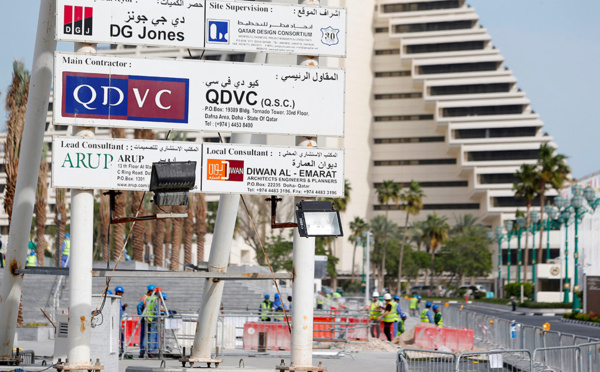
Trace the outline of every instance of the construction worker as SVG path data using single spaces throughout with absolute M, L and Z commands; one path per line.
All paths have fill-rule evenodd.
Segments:
M 140 353 L 139 357 L 143 359 L 146 349 L 146 338 L 147 322 L 145 317 L 141 317 L 140 330 Z M 156 286 L 151 284 L 152 285 L 148 285 L 146 294 L 142 296 L 140 301 L 137 306 L 137 311 L 138 315 L 144 315 L 145 306 L 147 298 L 151 297 L 154 293 Z
M 434 324 L 433 313 L 431 309 L 432 304 L 430 303 L 432 302 L 427 302 L 426 304 L 426 308 L 422 311 L 421 316 L 421 322 L 424 322 Z
M 279 294 L 280 293 L 275 293 L 274 297 L 274 301 L 272 305 L 272 310 L 278 314 L 276 315 L 275 315 L 273 320 L 277 322 L 282 322 L 284 319 L 283 313 L 284 307 L 285 306 L 281 300 Z
M 394 295 L 393 298 L 392 304 L 395 308 L 395 315 L 394 326 L 393 330 L 392 335 L 396 335 L 398 331 L 398 323 L 400 319 L 400 314 L 402 313 L 400 303 L 400 298 L 398 295 Z
M 405 323 L 407 318 L 407 314 L 405 313 L 401 313 L 400 315 L 400 319 L 398 322 L 398 328 L 396 336 L 400 336 L 402 334 L 406 331 Z
M 30 251 L 29 256 L 28 254 L 26 266 L 33 267 L 34 267 L 38 266 L 38 262 L 37 257 L 35 251 Z
M 322 310 L 323 308 L 324 303 L 324 299 L 321 291 L 319 291 L 316 297 L 316 309 L 318 310 Z
M 269 300 L 270 296 L 269 293 L 264 293 L 264 299 L 260 304 L 259 315 L 260 313 L 260 320 L 268 322 L 272 319 L 268 316 L 271 311 L 272 311 L 273 305 L 271 301 Z
M 291 295 L 287 297 L 288 302 L 289 302 L 288 308 L 291 312 L 292 308 L 292 297 Z
M 415 295 L 410 299 L 409 304 L 409 312 L 411 316 L 417 316 L 418 304 L 418 297 L 419 296 Z
M 70 237 L 69 233 L 66 233 L 62 248 L 61 255 L 61 267 L 69 267 L 70 246 Z
M 369 310 L 369 317 L 371 325 L 371 336 L 374 338 L 379 338 L 381 333 L 380 326 L 379 316 L 380 316 L 383 305 L 381 301 L 379 301 L 379 294 L 377 291 L 373 291 L 372 300 L 370 304 L 365 306 L 362 310 Z
M 384 313 L 379 316 L 378 320 L 383 321 L 384 325 L 384 333 L 388 341 L 392 342 L 392 335 L 394 323 L 397 315 L 396 311 L 397 307 L 395 305 L 392 301 L 392 296 L 388 293 L 384 294 L 385 306 Z
M 119 299 L 120 317 L 120 323 L 119 321 L 120 329 L 120 354 L 122 354 L 124 350 L 124 330 L 122 322 L 123 322 L 123 316 L 124 312 L 128 305 L 127 303 L 123 304 L 121 299 Z M 122 297 L 124 293 L 124 289 L 122 286 L 119 286 L 115 287 L 114 291 L 116 295 Z
M 434 319 L 434 324 L 435 324 L 439 327 L 443 328 L 443 319 L 442 314 L 439 310 L 439 306 L 436 304 L 437 305 L 433 305 Z

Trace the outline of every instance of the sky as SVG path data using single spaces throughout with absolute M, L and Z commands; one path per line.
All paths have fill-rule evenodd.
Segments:
M 511 69 L 518 80 L 518 85 L 527 95 L 533 108 L 545 125 L 543 130 L 551 135 L 558 146 L 558 152 L 567 156 L 575 179 L 600 170 L 600 122 L 596 124 L 600 92 L 600 25 L 597 18 L 600 13 L 600 0 L 466 0 L 480 16 L 480 22 L 490 33 L 493 43 L 505 58 L 505 65 Z M 23 0 L 19 1 L 2 1 L 0 8 L 0 31 L 3 47 L 0 53 L 0 118 L 5 122 L 4 100 L 6 91 L 11 81 L 12 64 L 15 59 L 23 59 L 27 68 L 31 69 L 37 23 L 39 0 Z M 72 43 L 59 43 L 58 50 L 72 50 Z

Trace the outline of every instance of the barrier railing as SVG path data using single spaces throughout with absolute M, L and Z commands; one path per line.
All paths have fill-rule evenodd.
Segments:
M 431 351 L 407 348 L 398 350 L 396 362 L 396 372 L 428 371 L 443 372 L 455 372 L 456 355 L 454 353 L 442 351 Z
M 500 370 L 508 372 L 534 372 L 532 362 L 531 353 L 527 350 L 492 350 L 494 351 L 472 352 L 461 353 L 457 358 L 454 371 L 459 372 L 473 372 L 496 371 Z

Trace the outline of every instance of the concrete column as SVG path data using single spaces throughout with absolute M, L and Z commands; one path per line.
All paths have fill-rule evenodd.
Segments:
M 0 359 L 12 357 L 14 338 L 20 300 L 23 275 L 14 274 L 14 270 L 25 268 L 29 237 L 35 199 L 38 175 L 43 143 L 53 71 L 53 54 L 56 49 L 55 32 L 55 0 L 42 0 L 40 6 L 29 93 L 22 141 L 19 165 L 12 216 L 6 255 L 6 268 L 3 274 L 0 296 Z

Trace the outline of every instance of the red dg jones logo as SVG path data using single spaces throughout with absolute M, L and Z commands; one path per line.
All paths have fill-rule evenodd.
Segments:
M 64 34 L 80 35 L 84 35 L 88 36 L 92 35 L 93 25 L 93 7 L 88 7 L 65 5 L 64 8 Z

